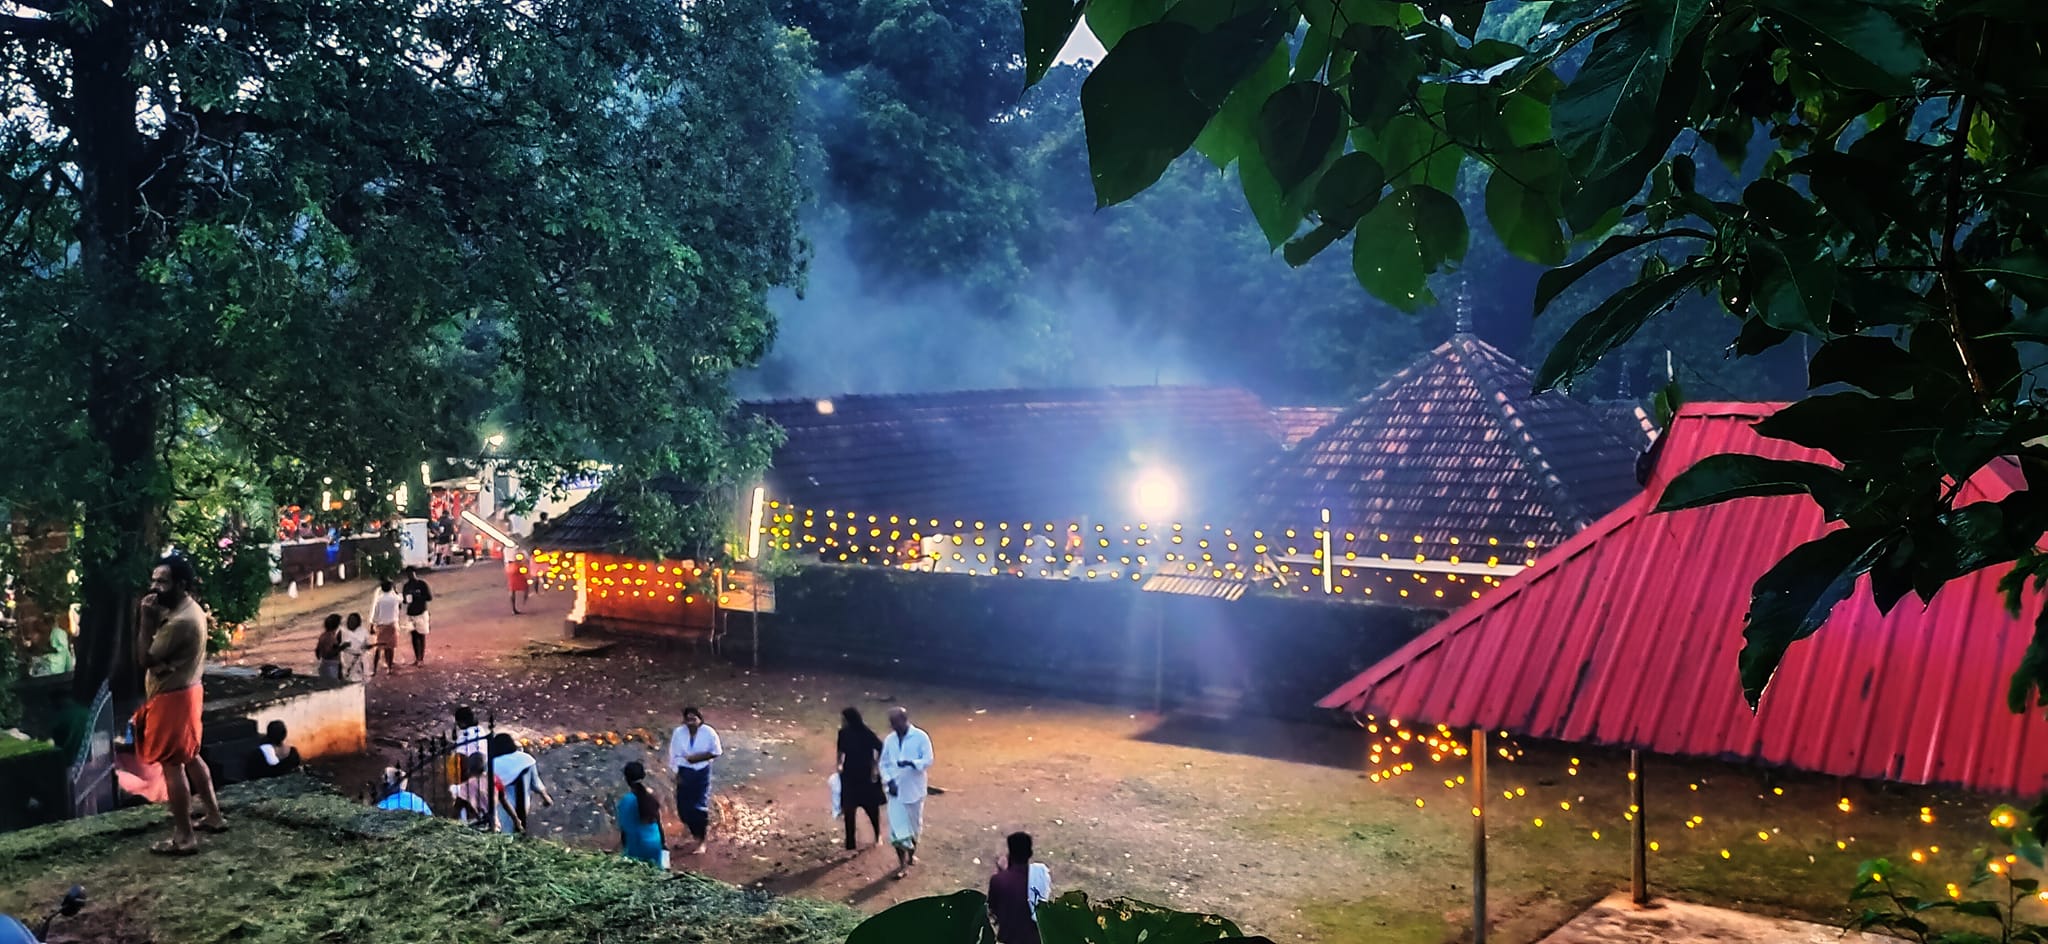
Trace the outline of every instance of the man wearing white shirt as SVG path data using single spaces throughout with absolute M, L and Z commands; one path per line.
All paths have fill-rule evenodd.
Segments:
M 672 732 L 669 748 L 669 764 L 676 777 L 676 799 L 679 816 L 695 841 L 691 854 L 703 854 L 707 839 L 711 792 L 711 763 L 723 752 L 717 731 L 704 723 L 700 710 L 693 706 L 684 708 L 683 723 Z
M 922 829 L 922 805 L 927 792 L 927 773 L 934 760 L 931 740 L 925 732 L 909 724 L 907 709 L 897 706 L 888 713 L 892 734 L 885 737 L 880 758 L 881 774 L 885 782 L 891 843 L 895 849 L 900 864 L 894 878 L 902 879 L 915 863 L 915 852 Z

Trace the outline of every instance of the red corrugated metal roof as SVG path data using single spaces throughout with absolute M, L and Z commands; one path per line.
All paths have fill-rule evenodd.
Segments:
M 1999 793 L 2037 793 L 2048 787 L 2048 725 L 2039 712 L 2014 716 L 2005 707 L 2006 680 L 2032 636 L 2030 621 L 2009 616 L 1995 587 L 2004 568 L 1989 568 L 1946 586 L 1924 610 L 1912 596 L 1881 617 L 1864 588 L 1837 608 L 1817 635 L 1793 646 L 1754 716 L 1742 704 L 1736 669 L 1752 582 L 1787 550 L 1828 530 L 1817 508 L 1804 497 L 1755 498 L 1669 514 L 1650 513 L 1666 482 L 1704 456 L 1728 451 L 1823 462 L 1821 454 L 1757 435 L 1751 427 L 1775 405 L 1699 404 L 1685 408 L 1667 431 L 1644 492 L 1318 703 L 1422 722 L 1507 730 L 1523 736 L 1729 759 L 1851 777 L 1953 785 Z M 2017 472 L 1999 467 L 1977 477 L 1964 492 L 1964 502 L 2001 499 L 2014 488 Z

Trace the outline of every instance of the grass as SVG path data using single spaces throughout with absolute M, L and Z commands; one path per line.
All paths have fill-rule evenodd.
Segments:
M 56 746 L 53 742 L 32 739 L 26 740 L 0 735 L 0 760 L 7 760 L 17 757 L 55 750 Z
M 94 902 L 70 933 L 107 944 L 346 941 L 350 944 L 538 944 L 716 942 L 735 944 L 838 944 L 859 918 L 852 910 L 828 903 L 776 898 L 693 876 L 670 876 L 614 856 L 577 852 L 551 842 L 482 835 L 445 820 L 369 810 L 295 777 L 256 788 L 233 788 L 225 799 L 235 827 L 192 859 L 160 859 L 147 851 L 148 843 L 167 835 L 161 807 L 133 810 L 0 836 L 0 912 L 31 913 L 75 882 L 86 885 Z M 119 927 L 147 928 L 131 936 Z

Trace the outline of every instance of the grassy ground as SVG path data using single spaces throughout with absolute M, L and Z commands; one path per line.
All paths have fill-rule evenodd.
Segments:
M 445 729 L 453 705 L 489 707 L 506 730 L 533 735 L 672 727 L 683 704 L 700 704 L 723 737 L 713 851 L 683 864 L 735 885 L 878 910 L 902 899 L 982 885 L 1006 831 L 1031 830 L 1059 891 L 1076 889 L 1230 916 L 1252 934 L 1325 944 L 1437 944 L 1469 935 L 1471 802 L 1465 759 L 1435 763 L 1411 744 L 1414 772 L 1376 783 L 1366 775 L 1367 733 L 1351 727 L 1158 716 L 1114 707 L 992 693 L 930 681 L 857 677 L 772 666 L 755 673 L 681 646 L 629 641 L 600 656 L 529 656 L 525 643 L 559 630 L 563 596 L 535 597 L 536 616 L 510 617 L 496 570 L 437 575 L 434 650 L 426 666 L 375 679 L 368 694 L 372 736 L 384 745 L 342 778 L 359 785 L 413 736 Z M 1714 762 L 1655 759 L 1646 775 L 1652 893 L 1779 916 L 1839 924 L 1860 859 L 1923 852 L 1937 896 L 1943 882 L 1967 879 L 1970 848 L 1988 843 L 1991 799 L 1944 791 L 1767 776 Z M 1530 744 L 1526 754 L 1492 765 L 1489 807 L 1491 941 L 1528 944 L 1628 882 L 1629 788 L 1625 755 Z M 854 704 L 878 724 L 888 704 L 908 704 L 937 744 L 933 781 L 948 791 L 929 802 L 921 869 L 897 883 L 887 850 L 843 853 L 824 806 L 838 708 Z M 648 751 L 632 744 L 603 750 L 574 746 L 543 751 L 541 769 L 561 801 L 538 816 L 541 833 L 581 847 L 616 842 L 609 818 L 621 764 Z M 314 626 L 302 619 L 270 641 L 261 662 L 309 654 Z M 14 884 L 0 864 L 0 889 Z
M 671 876 L 610 856 L 583 853 L 546 841 L 518 841 L 474 833 L 446 821 L 368 810 L 298 780 L 230 791 L 227 802 L 234 829 L 209 839 L 202 855 L 170 860 L 148 853 L 147 844 L 168 834 L 161 808 L 136 810 L 0 836 L 0 911 L 25 915 L 47 907 L 73 882 L 87 886 L 92 903 L 81 918 L 59 925 L 53 940 L 105 944 L 346 941 L 350 944 L 543 944 L 707 942 L 738 944 L 837 944 L 858 918 L 850 909 L 819 902 L 780 899 L 693 876 Z

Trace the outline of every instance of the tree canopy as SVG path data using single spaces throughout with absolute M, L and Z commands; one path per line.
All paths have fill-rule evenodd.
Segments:
M 0 363 L 0 490 L 12 517 L 80 529 L 81 684 L 91 686 L 117 666 L 134 600 L 178 503 L 213 500 L 199 521 L 231 515 L 217 485 L 259 489 L 327 478 L 371 504 L 413 475 L 420 457 L 476 455 L 486 417 L 508 426 L 507 452 L 538 481 L 598 458 L 645 475 L 674 471 L 714 484 L 763 459 L 763 431 L 732 424 L 728 374 L 757 360 L 773 338 L 764 293 L 797 274 L 792 125 L 800 64 L 758 0 L 628 1 L 595 6 L 554 0 L 459 0 L 415 6 L 360 0 L 200 3 L 178 0 L 22 0 L 0 19 L 0 328 L 10 352 Z M 202 482 L 176 455 L 195 444 L 237 457 L 229 482 Z
M 1740 682 L 1754 704 L 1789 646 L 1814 632 L 1863 579 L 1883 610 L 1979 568 L 2016 562 L 2012 585 L 2048 580 L 2048 561 L 2037 551 L 2048 509 L 2033 487 L 2048 474 L 2048 415 L 2034 393 L 2048 292 L 2039 209 L 2048 175 L 2038 108 L 2048 7 L 2004 0 L 1574 0 L 1508 5 L 1510 18 L 1541 18 L 1523 40 L 1485 34 L 1484 0 L 1096 0 L 1021 0 L 1030 80 L 1038 80 L 1083 17 L 1110 51 L 1083 88 L 1093 190 L 1100 205 L 1118 204 L 1155 185 L 1185 150 L 1236 169 L 1248 204 L 1292 262 L 1347 244 L 1355 276 L 1375 296 L 1407 310 L 1429 305 L 1433 282 L 1469 256 L 1473 225 L 1454 193 L 1465 167 L 1484 180 L 1484 218 L 1509 253 L 1555 267 L 1535 283 L 1532 308 L 1539 314 L 1588 274 L 1625 266 L 1628 276 L 1562 332 L 1538 374 L 1542 386 L 1568 383 L 1689 297 L 1704 297 L 1733 316 L 1737 353 L 1805 346 L 1813 393 L 1760 424 L 1759 433 L 1830 453 L 1832 465 L 1718 456 L 1685 473 L 1663 497 L 1667 510 L 1755 495 L 1808 494 L 1839 527 L 1778 561 L 1757 583 L 1745 630 Z M 1958 483 L 2015 460 L 2026 480 L 2010 498 L 1957 506 Z M 2012 706 L 2023 710 L 2048 681 L 2048 609 L 2013 683 Z M 1733 188 L 1703 187 L 1704 163 L 1727 164 Z

